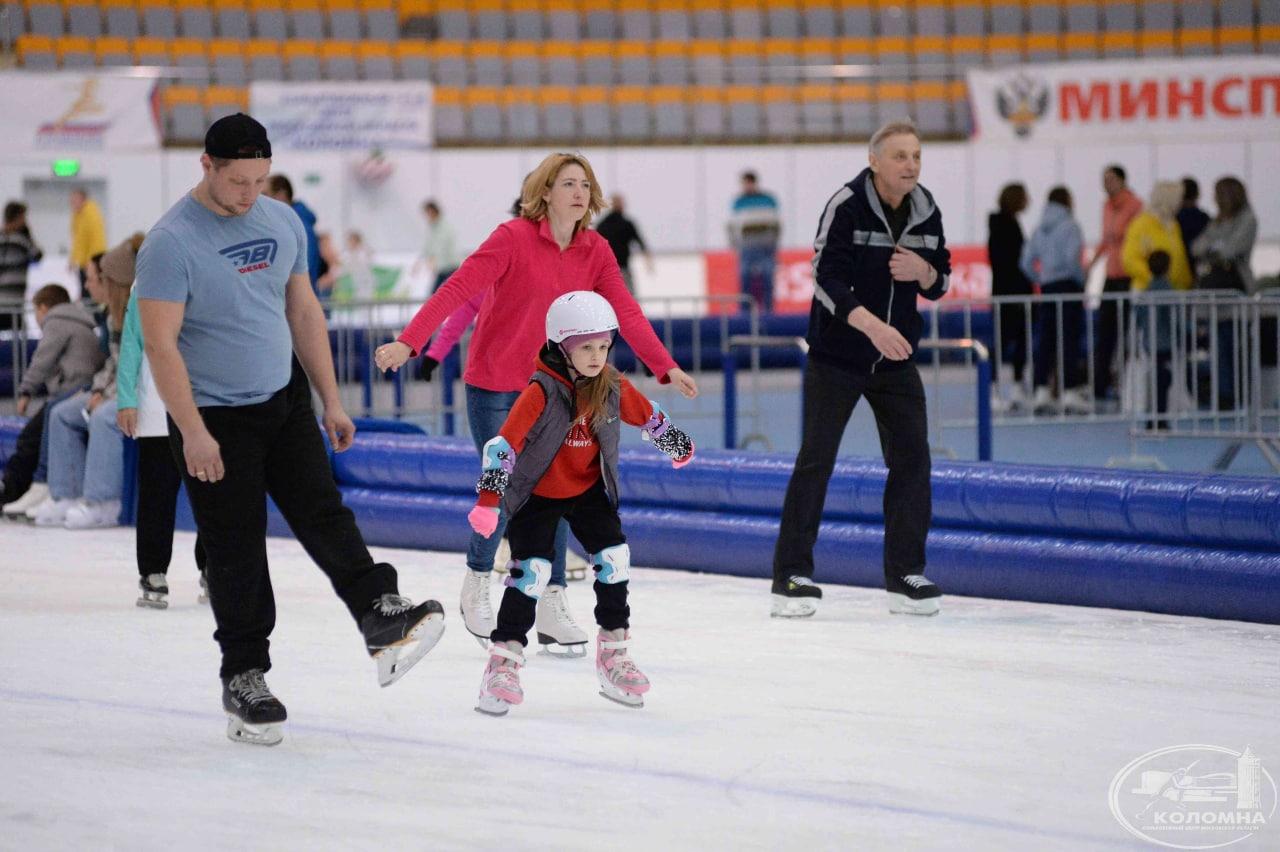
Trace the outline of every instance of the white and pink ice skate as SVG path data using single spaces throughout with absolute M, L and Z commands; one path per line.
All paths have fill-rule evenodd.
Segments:
M 482 679 L 476 711 L 493 716 L 505 716 L 511 706 L 522 704 L 523 694 L 519 678 L 519 668 L 526 663 L 519 642 L 494 642 L 490 648 L 490 657 Z
M 601 630 L 597 636 L 596 673 L 601 686 L 601 696 L 629 707 L 638 708 L 645 706 L 643 696 L 650 688 L 649 680 L 638 668 L 626 652 L 630 642 L 630 632 L 621 628 L 610 631 Z

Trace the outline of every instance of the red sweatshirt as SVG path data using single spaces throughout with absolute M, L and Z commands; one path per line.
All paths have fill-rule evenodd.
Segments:
M 483 298 L 464 377 L 466 384 L 499 393 L 525 389 L 545 337 L 545 317 L 552 300 L 572 290 L 593 290 L 607 299 L 618 315 L 621 336 L 663 384 L 669 382 L 667 373 L 677 366 L 624 284 L 615 258 L 607 242 L 593 230 L 580 231 L 562 252 L 545 220 L 536 223 L 520 217 L 501 224 L 424 305 L 398 338 L 417 354 L 440 324 L 468 299 L 490 288 Z
M 551 465 L 532 491 L 536 495 L 557 499 L 573 497 L 581 494 L 594 485 L 601 476 L 599 445 L 584 415 L 580 415 L 571 428 Z M 517 400 L 499 432 L 517 453 L 523 451 L 528 430 L 538 420 L 547 402 L 541 385 L 535 382 L 528 385 Z M 642 394 L 624 376 L 620 388 L 620 420 L 636 427 L 644 426 L 653 413 L 653 403 Z M 500 498 L 494 491 L 480 491 L 478 503 L 483 506 L 498 507 Z M 547 371 L 567 384 L 565 379 L 552 371 Z

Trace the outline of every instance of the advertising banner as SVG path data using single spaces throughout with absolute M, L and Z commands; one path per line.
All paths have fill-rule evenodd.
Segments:
M 1280 56 L 1232 56 L 1160 60 L 1133 60 L 1024 65 L 968 72 L 968 87 L 974 119 L 973 137 L 985 141 L 1031 141 L 1040 142 L 1132 140 L 1238 140 L 1242 137 L 1274 136 L 1280 132 Z
M 363 82 L 254 82 L 250 88 L 251 113 L 265 124 L 274 149 L 287 150 L 367 152 L 428 149 L 432 144 L 432 87 L 424 82 Z
M 812 302 L 814 285 L 812 262 L 813 249 L 779 249 L 774 284 L 774 312 L 779 313 L 808 313 Z M 984 299 L 990 296 L 991 273 L 985 246 L 949 246 L 952 263 L 951 284 L 942 302 L 959 299 Z M 732 296 L 741 292 L 736 253 L 729 251 L 705 253 L 707 295 Z M 732 308 L 725 303 L 713 304 L 708 307 L 711 313 L 732 312 Z
M 0 114 L 4 114 L 4 132 L 0 134 L 0 153 L 56 153 L 158 150 L 162 143 L 158 119 L 157 78 L 142 73 L 125 75 L 66 72 L 41 73 L 17 71 L 0 71 Z

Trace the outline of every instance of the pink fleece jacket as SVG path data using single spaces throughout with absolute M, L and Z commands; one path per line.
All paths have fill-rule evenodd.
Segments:
M 677 366 L 626 287 L 609 244 L 594 230 L 579 231 L 565 250 L 561 251 L 545 219 L 536 223 L 520 217 L 501 224 L 422 307 L 398 338 L 416 354 L 445 319 L 473 296 L 482 298 L 464 377 L 466 384 L 495 392 L 523 391 L 535 367 L 537 355 L 545 339 L 545 317 L 552 300 L 572 290 L 593 290 L 607 299 L 617 313 L 621 336 L 662 383 L 669 382 L 668 372 Z

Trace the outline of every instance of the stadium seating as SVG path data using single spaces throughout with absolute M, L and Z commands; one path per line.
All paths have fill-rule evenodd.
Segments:
M 966 70 L 1028 62 L 1273 53 L 1280 49 L 1280 3 L 1275 0 L 795 0 L 2 0 L 18 65 L 35 70 L 147 65 L 176 69 L 166 80 L 179 94 L 161 100 L 181 114 L 166 117 L 166 126 L 182 131 L 197 110 L 227 103 L 226 87 L 239 91 L 256 80 L 423 80 L 441 87 L 442 140 L 531 142 L 551 137 L 630 141 L 826 139 L 867 133 L 882 117 L 912 114 L 931 137 L 965 133 L 969 114 L 962 101 Z

